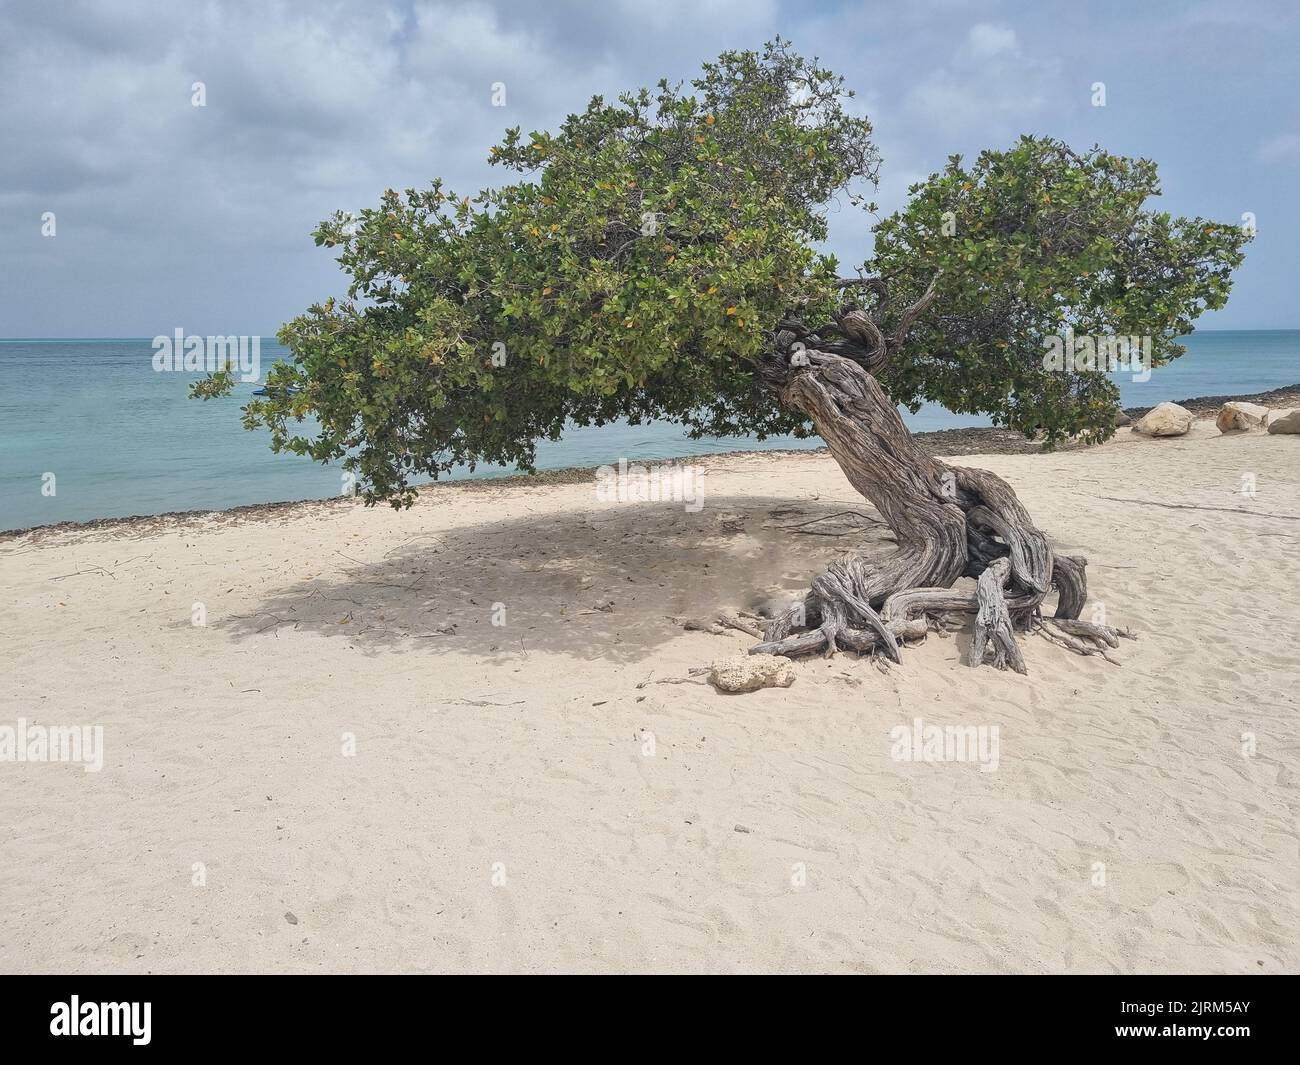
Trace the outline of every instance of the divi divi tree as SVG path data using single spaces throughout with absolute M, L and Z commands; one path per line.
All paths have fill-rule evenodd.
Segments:
M 1182 355 L 1178 340 L 1203 310 L 1224 305 L 1247 235 L 1236 225 L 1170 216 L 1146 206 L 1160 192 L 1154 163 L 1032 136 L 966 164 L 959 156 L 912 190 L 907 207 L 880 220 L 868 199 L 880 166 L 869 120 L 857 113 L 843 79 L 776 40 L 759 52 L 725 52 L 694 81 L 594 100 L 552 132 L 509 130 L 490 156 L 512 180 L 466 197 L 443 186 L 384 193 L 377 207 L 322 222 L 315 240 L 334 249 L 351 280 L 346 299 L 327 299 L 281 328 L 292 358 L 271 368 L 266 395 L 245 407 L 245 425 L 269 427 L 273 446 L 351 469 L 369 501 L 410 504 L 414 480 L 482 462 L 531 468 L 538 438 L 556 439 L 567 426 L 669 418 L 696 435 L 819 435 L 853 487 L 880 511 L 898 541 L 890 554 L 848 554 L 814 577 L 805 598 L 769 621 L 759 651 L 787 655 L 844 648 L 899 658 L 900 647 L 954 612 L 976 614 L 971 661 L 1025 669 L 1015 635 L 1041 619 L 1054 589 L 1053 625 L 1075 650 L 1105 650 L 1117 631 L 1079 619 L 1086 600 L 1085 560 L 1056 553 L 1007 482 L 987 471 L 946 465 L 918 447 L 896 409 L 932 400 L 1044 439 L 1100 441 L 1112 434 L 1119 393 L 1101 367 L 1047 358 L 1046 337 L 1147 337 L 1150 368 Z M 851 270 L 820 250 L 831 206 L 858 211 L 875 232 L 872 258 Z M 205 397 L 229 390 L 230 377 L 220 373 L 195 387 Z

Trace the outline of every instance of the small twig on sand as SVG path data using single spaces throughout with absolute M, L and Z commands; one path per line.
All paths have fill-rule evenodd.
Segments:
M 873 519 L 857 511 L 847 510 L 815 518 L 802 522 L 790 525 L 775 526 L 781 530 L 792 531 L 802 531 L 806 526 L 848 515 L 869 524 L 879 524 L 878 519 Z M 810 530 L 804 534 L 817 535 L 827 535 L 831 536 L 846 535 L 848 531 L 835 533 Z
M 719 614 L 716 619 L 702 618 L 689 618 L 684 620 L 671 616 L 667 618 L 687 631 L 701 631 L 716 635 L 724 635 L 729 630 L 736 630 L 758 638 L 764 636 L 760 626 L 730 614 Z M 761 622 L 762 619 L 754 615 L 745 614 L 745 616 L 752 617 Z
M 743 620 L 735 616 L 723 614 L 718 616 L 718 623 L 727 628 L 737 630 L 757 638 L 762 638 L 763 634 L 762 630 L 759 626 Z
M 71 573 L 50 578 L 48 579 L 56 581 L 79 575 L 85 575 L 97 573 L 104 575 L 108 575 L 111 579 L 115 579 L 114 574 L 109 570 L 101 566 L 93 566 L 89 569 L 81 570 Z
M 653 673 L 644 680 L 636 685 L 637 690 L 642 689 L 651 684 L 708 683 L 701 675 L 709 673 L 711 667 L 697 667 L 689 670 L 687 677 L 678 677 L 653 679 Z

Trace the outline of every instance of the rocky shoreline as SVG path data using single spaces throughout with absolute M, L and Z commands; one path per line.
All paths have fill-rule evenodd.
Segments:
M 1173 402 L 1196 414 L 1214 413 L 1226 402 L 1243 402 L 1254 403 L 1274 408 L 1300 407 L 1300 383 L 1263 392 L 1246 395 L 1229 395 L 1198 397 L 1175 400 Z M 1134 407 L 1125 409 L 1124 413 L 1136 419 L 1154 407 Z

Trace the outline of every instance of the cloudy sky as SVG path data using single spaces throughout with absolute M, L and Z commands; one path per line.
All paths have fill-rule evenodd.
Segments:
M 483 161 L 505 127 L 550 128 L 590 96 L 689 75 L 723 48 L 756 47 L 778 32 L 845 75 L 874 123 L 884 160 L 878 200 L 886 211 L 901 204 L 908 184 L 940 167 L 948 154 L 1004 146 L 1024 131 L 1153 158 L 1161 164 L 1165 210 L 1235 221 L 1253 211 L 1259 228 L 1229 308 L 1202 323 L 1213 328 L 1300 328 L 1296 291 L 1300 277 L 1300 16 L 1291 0 L 1172 2 L 939 0 L 782 3 L 774 0 L 490 0 L 433 3 L 421 0 L 0 0 L 0 337 L 151 336 L 174 331 L 272 334 L 281 322 L 344 286 L 328 251 L 314 247 L 310 230 L 332 211 L 371 205 L 384 188 L 423 184 L 440 174 L 454 187 L 473 191 L 501 176 Z M 848 263 L 860 262 L 871 249 L 865 218 L 833 218 L 832 248 Z M 205 83 L 206 107 L 192 107 L 192 84 Z M 492 106 L 494 82 L 506 85 L 506 107 Z M 1093 83 L 1105 84 L 1106 107 L 1093 107 Z M 44 213 L 54 212 L 56 236 L 42 236 Z

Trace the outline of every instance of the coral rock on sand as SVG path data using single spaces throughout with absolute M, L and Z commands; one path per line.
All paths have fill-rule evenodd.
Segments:
M 1229 401 L 1221 407 L 1216 418 L 1216 424 L 1220 432 L 1228 432 L 1263 428 L 1268 420 L 1269 408 L 1258 404 L 1238 401 Z
M 1132 418 L 1122 410 L 1117 410 L 1114 415 L 1113 423 L 1117 428 L 1132 424 Z
M 794 667 L 788 658 L 773 655 L 759 654 L 755 655 L 738 655 L 712 664 L 709 680 L 719 690 L 730 692 L 749 692 L 768 687 L 789 687 L 795 680 Z
M 1295 409 L 1269 421 L 1267 431 L 1271 434 L 1300 434 L 1300 409 Z
M 1133 424 L 1132 431 L 1151 436 L 1174 436 L 1186 434 L 1190 429 L 1192 422 L 1192 414 L 1184 408 L 1172 402 L 1162 402 L 1144 415 Z

